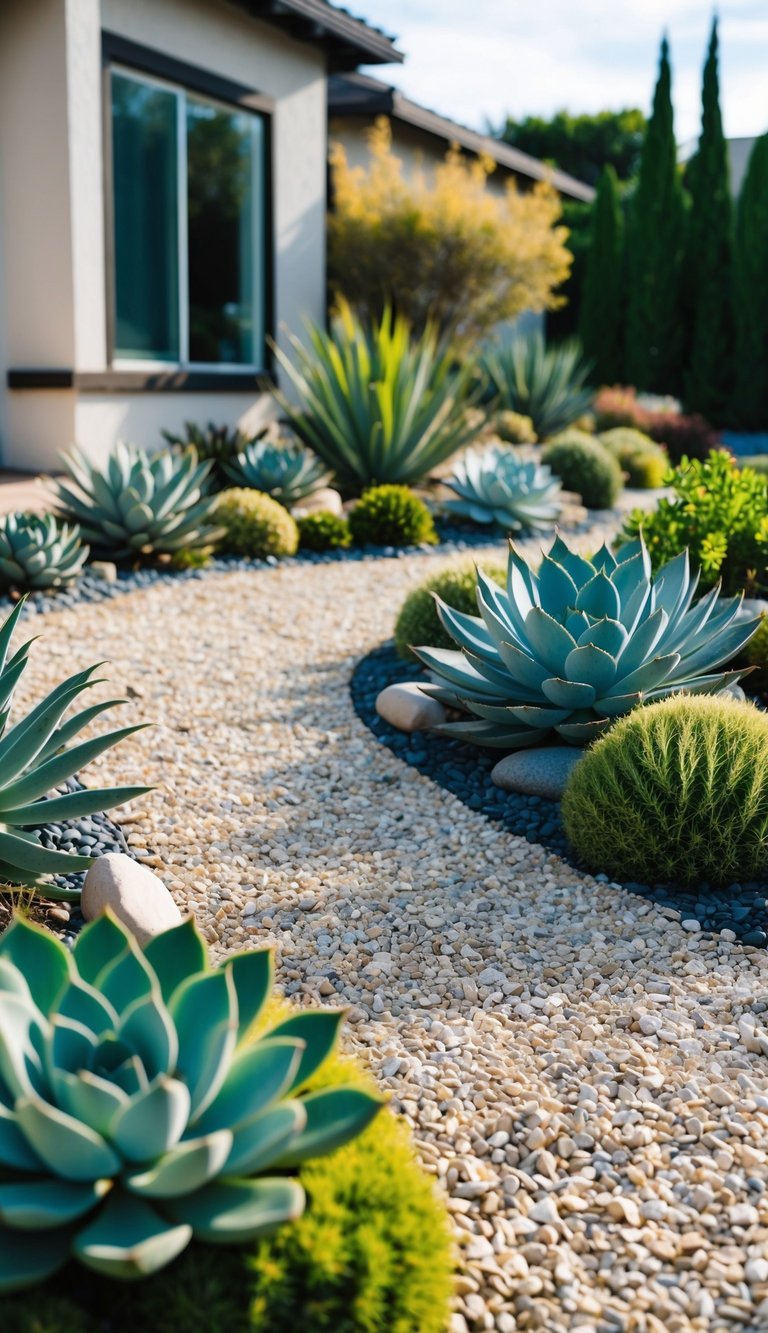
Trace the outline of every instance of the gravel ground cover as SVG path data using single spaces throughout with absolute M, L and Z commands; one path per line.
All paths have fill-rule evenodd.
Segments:
M 191 907 L 218 955 L 248 943 L 276 945 L 282 988 L 306 1003 L 347 1003 L 350 1038 L 414 1128 L 423 1162 L 447 1193 L 456 1231 L 461 1271 L 452 1331 L 542 1329 L 555 1333 L 653 1333 L 768 1329 L 768 1033 L 768 951 L 682 929 L 679 913 L 591 878 L 455 798 L 380 744 L 354 712 L 348 685 L 357 660 L 389 637 L 402 596 L 425 575 L 419 558 L 245 571 L 153 586 L 118 599 L 51 613 L 24 679 L 25 704 L 63 675 L 103 656 L 112 660 L 110 694 L 134 691 L 129 720 L 155 722 L 91 766 L 85 780 L 155 784 L 160 788 L 118 815 L 133 853 L 160 871 L 182 907 Z

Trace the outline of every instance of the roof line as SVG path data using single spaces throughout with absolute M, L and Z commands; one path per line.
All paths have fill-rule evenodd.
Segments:
M 304 30 L 296 33 L 297 37 L 311 40 L 320 37 L 338 45 L 345 53 L 354 51 L 357 63 L 401 63 L 405 56 L 394 46 L 394 41 L 381 30 L 352 15 L 347 11 L 330 4 L 327 0 L 235 0 L 243 5 L 255 16 L 277 24 L 301 24 Z

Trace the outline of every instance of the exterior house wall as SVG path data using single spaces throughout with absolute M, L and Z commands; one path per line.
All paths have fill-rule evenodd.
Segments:
M 271 410 L 271 397 L 249 391 L 205 393 L 87 391 L 83 389 L 7 389 L 7 368 L 96 372 L 108 370 L 103 121 L 102 29 L 254 90 L 272 99 L 272 210 L 275 332 L 299 330 L 306 316 L 322 321 L 325 312 L 326 58 L 320 46 L 296 41 L 220 0 L 2 0 L 0 7 L 0 298 L 0 455 L 5 466 L 33 469 L 55 467 L 57 451 L 76 439 L 91 456 L 105 455 L 118 437 L 149 447 L 161 445 L 160 430 L 179 428 L 186 419 L 252 424 Z

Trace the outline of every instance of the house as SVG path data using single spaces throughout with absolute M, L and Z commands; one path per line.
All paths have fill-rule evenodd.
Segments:
M 93 457 L 104 457 L 119 437 L 151 447 L 160 443 L 160 431 L 210 419 L 252 425 L 268 411 L 271 368 L 267 335 L 325 316 L 326 104 L 328 75 L 402 59 L 388 37 L 322 0 L 3 0 L 0 4 L 0 441 L 2 465 L 23 469 L 55 468 L 58 450 L 75 440 Z
M 530 189 L 536 181 L 547 180 L 565 197 L 589 203 L 596 193 L 592 187 L 512 146 L 477 132 L 439 115 L 404 96 L 399 90 L 373 77 L 357 72 L 341 72 L 330 75 L 328 88 L 329 139 L 343 145 L 350 166 L 362 166 L 368 163 L 367 133 L 379 116 L 386 116 L 390 121 L 393 149 L 402 162 L 406 178 L 418 169 L 428 173 L 443 160 L 453 143 L 469 155 L 489 157 L 496 165 L 489 179 L 489 188 L 502 194 L 510 178 L 522 190 Z
M 734 199 L 738 199 L 747 170 L 752 151 L 757 140 L 757 136 L 730 138 L 726 140 L 730 170 L 730 178 L 731 192 Z M 689 163 L 698 150 L 699 139 L 695 138 L 686 142 L 678 150 L 678 159 L 680 163 L 685 164 Z

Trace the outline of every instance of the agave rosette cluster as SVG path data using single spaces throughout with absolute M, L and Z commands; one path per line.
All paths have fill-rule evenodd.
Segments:
M 481 524 L 492 524 L 508 533 L 527 532 L 553 528 L 559 516 L 561 484 L 548 467 L 524 451 L 509 447 L 490 444 L 482 448 L 468 451 L 456 465 L 452 474 L 444 483 L 458 498 L 444 502 L 444 507 L 452 513 Z
M 203 493 L 212 462 L 200 462 L 194 449 L 150 455 L 139 449 L 119 442 L 101 470 L 75 448 L 62 455 L 69 477 L 56 480 L 58 508 L 63 517 L 80 525 L 82 536 L 93 547 L 117 559 L 169 553 L 212 543 L 221 533 L 213 524 L 214 499 Z
M 287 1172 L 306 1159 L 330 1152 L 359 1133 L 379 1110 L 380 1100 L 361 1089 L 334 1084 L 308 1093 L 304 1086 L 334 1048 L 342 1014 L 323 1011 L 297 1012 L 255 1039 L 247 1035 L 270 995 L 273 963 L 268 949 L 237 955 L 218 968 L 209 968 L 203 939 L 190 921 L 153 938 L 144 949 L 109 915 L 84 928 L 70 952 L 49 933 L 19 918 L 0 939 L 0 1294 L 42 1282 L 71 1259 L 113 1278 L 137 1278 L 157 1271 L 175 1258 L 193 1238 L 212 1244 L 240 1244 L 302 1214 L 304 1190 Z
M 330 482 L 332 473 L 319 458 L 299 443 L 280 444 L 264 439 L 256 439 L 247 444 L 234 460 L 223 462 L 224 471 L 236 486 L 254 489 L 267 494 L 286 506 L 296 505 Z
M 478 617 L 460 613 L 436 598 L 441 623 L 458 647 L 454 651 L 423 646 L 413 648 L 429 670 L 432 682 L 424 691 L 468 715 L 470 720 L 444 724 L 442 732 L 480 744 L 509 750 L 543 743 L 553 732 L 572 744 L 586 745 L 608 728 L 615 719 L 642 703 L 678 692 L 714 694 L 740 678 L 744 671 L 719 669 L 739 652 L 760 623 L 740 616 L 741 598 L 722 599 L 717 586 L 694 603 L 699 574 L 691 575 L 687 550 L 677 555 L 652 578 L 650 560 L 642 537 L 613 553 L 604 546 L 591 561 L 569 549 L 559 535 L 535 573 L 510 542 L 507 585 L 504 589 L 477 570 Z
M 17 512 L 7 514 L 0 519 L 0 585 L 17 589 L 42 589 L 62 587 L 74 582 L 82 572 L 88 553 L 88 547 L 82 544 L 79 527 L 61 521 L 51 514 L 41 515 Z

